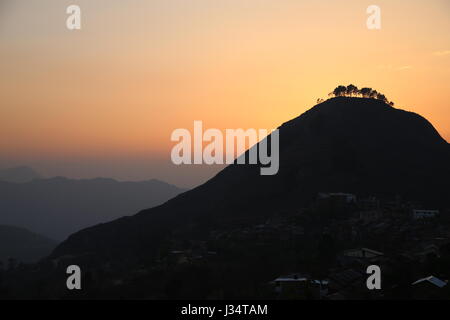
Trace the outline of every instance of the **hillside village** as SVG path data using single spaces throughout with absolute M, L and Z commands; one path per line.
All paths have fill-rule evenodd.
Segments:
M 277 298 L 355 299 L 414 298 L 422 299 L 435 298 L 450 298 L 447 282 L 450 275 L 450 222 L 448 209 L 443 212 L 434 208 L 423 208 L 420 204 L 404 201 L 399 197 L 383 201 L 373 196 L 358 199 L 356 195 L 343 193 L 320 193 L 311 208 L 304 208 L 295 213 L 278 214 L 257 225 L 246 225 L 244 220 L 235 227 L 227 230 L 215 230 L 210 233 L 210 238 L 204 241 L 192 241 L 185 248 L 175 242 L 170 253 L 159 262 L 170 266 L 204 263 L 218 259 L 222 250 L 245 243 L 252 243 L 261 248 L 270 248 L 276 243 L 282 243 L 286 254 L 280 261 L 286 260 L 285 274 L 280 274 L 269 282 Z M 383 279 L 382 290 L 369 291 L 366 286 L 366 267 L 374 264 L 381 267 Z M 318 238 L 322 238 L 316 245 L 317 257 L 309 257 L 304 250 Z M 323 225 L 324 219 L 328 220 L 325 227 L 317 227 Z M 209 246 L 217 249 L 210 251 Z
M 450 212 L 446 209 L 424 207 L 418 203 L 405 201 L 398 197 L 384 199 L 373 196 L 360 197 L 353 194 L 337 193 L 319 193 L 312 206 L 293 212 L 280 212 L 255 223 L 254 219 L 236 219 L 219 223 L 220 228 L 194 224 L 172 231 L 161 246 L 156 260 L 142 262 L 138 268 L 119 272 L 107 264 L 97 265 L 84 274 L 84 282 L 90 290 L 84 292 L 90 297 L 108 291 L 110 296 L 143 296 L 153 299 L 182 298 L 188 297 L 213 299 L 254 297 L 264 299 L 321 299 L 330 300 L 355 299 L 450 299 L 450 287 L 447 283 L 450 276 Z M 368 290 L 366 284 L 368 276 L 366 270 L 369 265 L 379 265 L 382 276 L 382 290 Z M 65 256 L 51 262 L 52 273 L 59 273 L 75 258 L 89 264 L 96 259 L 87 253 L 82 257 Z M 2 273 L 1 292 L 8 292 L 8 279 L 13 280 L 26 265 L 19 267 L 4 267 Z M 41 288 L 47 295 L 64 296 L 68 293 L 60 288 Z M 51 277 L 48 265 L 33 266 L 35 274 L 41 269 L 48 271 L 41 278 Z

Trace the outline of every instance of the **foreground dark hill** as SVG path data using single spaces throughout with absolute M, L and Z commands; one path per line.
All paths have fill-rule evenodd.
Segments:
M 156 180 L 137 182 L 121 182 L 111 179 L 99 178 L 95 179 L 77 180 L 59 177 L 47 179 L 40 179 L 25 183 L 12 183 L 0 181 L 0 224 L 14 225 L 29 229 L 54 239 L 63 240 L 71 233 L 98 223 L 112 220 L 125 215 L 133 214 L 142 208 L 156 206 L 184 191 L 172 185 Z
M 130 265 L 157 258 L 163 241 L 174 232 L 184 232 L 186 238 L 200 238 L 212 228 L 223 226 L 237 219 L 249 219 L 255 222 L 278 212 L 294 211 L 309 204 L 320 191 L 336 191 L 351 192 L 360 195 L 400 195 L 404 198 L 439 208 L 450 198 L 449 180 L 450 146 L 438 133 L 429 122 L 417 114 L 393 108 L 383 102 L 373 99 L 340 97 L 325 101 L 280 127 L 280 168 L 278 174 L 273 176 L 261 176 L 258 165 L 230 165 L 206 183 L 180 195 L 160 206 L 142 211 L 136 215 L 86 229 L 72 235 L 53 252 L 51 258 L 69 255 L 73 257 L 91 255 L 99 263 L 125 263 Z
M 0 225 L 0 260 L 7 268 L 11 258 L 16 262 L 35 262 L 49 254 L 54 249 L 57 244 L 57 242 L 46 237 L 34 233 L 26 229 L 12 226 Z

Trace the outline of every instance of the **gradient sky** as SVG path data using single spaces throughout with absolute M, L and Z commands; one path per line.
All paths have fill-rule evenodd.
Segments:
M 192 130 L 193 120 L 201 120 L 207 128 L 274 128 L 312 107 L 318 97 L 324 98 L 338 83 L 372 87 L 382 92 L 400 108 L 416 112 L 427 118 L 446 140 L 450 140 L 450 2 L 446 0 L 346 0 L 342 1 L 264 0 L 70 0 L 0 0 L 0 167 L 28 164 L 47 176 L 60 175 L 81 178 L 104 176 L 127 180 L 160 179 L 183 186 L 192 186 L 204 181 L 221 168 L 216 166 L 191 166 L 177 167 L 170 162 L 171 132 L 178 127 Z M 77 3 L 82 9 L 82 28 L 79 32 L 66 30 L 66 6 Z M 382 30 L 366 29 L 366 8 L 372 4 L 381 6 Z

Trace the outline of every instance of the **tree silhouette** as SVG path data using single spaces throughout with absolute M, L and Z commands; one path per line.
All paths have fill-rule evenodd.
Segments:
M 346 87 L 346 94 L 350 96 L 357 95 L 358 92 L 358 88 L 352 84 L 351 84 Z
M 330 93 L 330 95 L 334 95 L 335 97 L 344 96 L 345 96 L 345 95 L 347 88 L 344 86 L 340 85 L 334 89 L 332 93 Z
M 376 97 L 376 99 L 380 100 L 386 103 L 388 102 L 387 98 L 385 97 L 386 96 L 380 93 L 378 93 Z
M 367 98 L 371 97 L 370 96 L 370 94 L 372 90 L 372 88 L 364 87 L 365 88 L 361 88 L 360 91 L 359 91 L 362 96 L 362 97 Z
M 354 84 L 349 84 L 348 86 L 338 85 L 328 96 L 341 97 L 359 97 L 375 99 L 380 100 L 387 104 L 388 104 L 392 107 L 394 106 L 394 102 L 388 100 L 386 96 L 378 91 L 368 87 L 364 87 L 359 90 Z M 321 99 L 317 99 L 318 104 L 324 101 Z

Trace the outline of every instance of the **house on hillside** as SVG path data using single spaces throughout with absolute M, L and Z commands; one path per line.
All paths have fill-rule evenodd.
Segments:
M 358 206 L 362 211 L 366 211 L 377 210 L 380 208 L 380 202 L 376 197 L 372 196 L 358 200 Z
M 438 216 L 439 214 L 439 210 L 431 210 L 417 209 L 413 209 L 412 216 L 414 220 L 427 219 L 434 218 Z
M 318 194 L 318 200 L 331 199 L 336 200 L 343 203 L 348 204 L 356 203 L 356 197 L 354 194 L 348 193 L 336 192 L 338 193 L 326 193 L 322 192 Z
M 447 286 L 447 282 L 433 276 L 429 276 L 418 280 L 412 283 L 413 291 L 413 295 L 415 299 L 436 299 L 443 298 L 443 291 L 442 293 L 443 288 Z
M 370 210 L 360 211 L 359 214 L 359 219 L 363 221 L 365 223 L 375 222 L 382 218 L 382 213 L 380 210 L 374 209 L 375 210 Z
M 288 275 L 279 277 L 270 283 L 275 286 L 275 291 L 279 296 L 286 297 L 309 298 L 319 299 L 324 296 L 328 294 L 328 280 L 318 280 L 310 279 L 308 276 L 295 273 Z
M 345 250 L 343 254 L 346 257 L 352 257 L 359 258 L 372 259 L 382 257 L 384 254 L 381 252 L 377 251 L 367 248 L 359 248 L 357 249 L 353 249 Z

